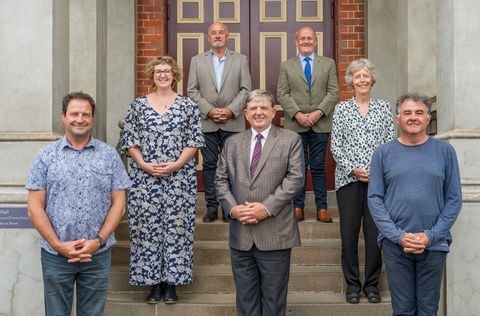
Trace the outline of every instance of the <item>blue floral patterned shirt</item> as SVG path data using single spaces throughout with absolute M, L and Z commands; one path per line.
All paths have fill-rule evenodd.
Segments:
M 131 184 L 120 157 L 114 148 L 92 137 L 89 142 L 83 149 L 79 150 L 72 147 L 64 136 L 63 138 L 41 149 L 32 165 L 26 186 L 27 190 L 46 190 L 46 203 L 45 210 L 54 230 L 61 241 L 69 241 L 81 239 L 92 239 L 97 236 L 111 207 L 111 192 L 128 188 Z M 42 238 L 40 242 L 40 247 L 53 254 L 57 254 L 47 242 Z M 106 241 L 106 247 L 96 252 L 103 251 L 114 245 L 116 241 L 113 233 Z

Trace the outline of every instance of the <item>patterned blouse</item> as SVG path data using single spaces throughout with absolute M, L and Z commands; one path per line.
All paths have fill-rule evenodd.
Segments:
M 370 99 L 369 107 L 367 115 L 362 116 L 353 97 L 336 105 L 333 116 L 331 151 L 336 162 L 335 179 L 336 190 L 350 183 L 358 181 L 358 178 L 352 174 L 353 169 L 358 168 L 369 169 L 372 155 L 375 149 L 382 144 L 394 139 L 395 135 L 394 123 L 392 117 L 390 104 L 386 101 L 379 99 Z

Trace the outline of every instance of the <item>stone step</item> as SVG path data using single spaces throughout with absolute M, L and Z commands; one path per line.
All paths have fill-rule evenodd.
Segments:
M 290 270 L 289 293 L 323 293 L 327 292 L 334 293 L 345 293 L 345 284 L 340 266 L 306 266 L 292 265 Z M 194 275 L 194 280 L 193 284 L 178 286 L 177 293 L 234 293 L 235 289 L 234 282 L 230 265 L 213 265 L 209 266 L 195 266 Z M 133 286 L 128 283 L 128 267 L 124 265 L 119 266 L 112 266 L 109 284 L 109 291 L 116 292 L 122 291 L 139 292 L 147 293 L 150 287 Z M 384 271 L 379 281 L 379 291 L 384 292 L 388 292 L 387 284 Z M 362 283 L 364 267 L 360 267 Z
M 307 218 L 305 221 L 299 222 L 300 235 L 302 240 L 311 239 L 339 239 L 340 237 L 339 218 L 334 216 L 333 219 L 334 223 L 323 223 L 316 221 L 315 217 Z M 201 217 L 196 217 L 195 238 L 196 241 L 210 241 L 228 240 L 228 224 L 224 223 L 220 220 L 212 223 L 203 223 Z M 129 240 L 128 220 L 122 220 L 115 232 L 116 239 L 126 241 Z
M 133 315 L 154 316 L 183 316 L 187 315 L 198 316 L 235 316 L 235 294 L 191 294 L 179 293 L 179 301 L 175 304 L 168 305 L 161 303 L 154 305 L 144 303 L 145 293 L 117 292 L 110 292 L 107 299 L 105 314 L 107 316 L 129 316 Z M 378 316 L 391 315 L 390 298 L 388 294 L 382 293 L 382 303 L 376 304 L 372 304 L 368 303 L 365 297 L 361 297 L 360 303 L 355 305 L 346 303 L 344 294 L 322 293 L 304 293 L 300 294 L 289 294 L 287 298 L 287 310 L 286 315 L 293 316 L 355 316 L 359 315 Z
M 292 252 L 292 264 L 299 265 L 336 265 L 340 264 L 340 239 L 316 239 L 312 240 L 306 239 L 302 241 L 302 246 L 294 248 Z M 194 246 L 194 262 L 196 266 L 207 265 L 216 265 L 221 264 L 226 265 L 230 265 L 230 252 L 227 240 L 221 241 L 195 241 Z M 113 249 L 112 258 L 112 264 L 117 265 L 128 265 L 129 261 L 129 241 L 119 241 L 117 246 Z M 360 264 L 364 264 L 364 251 L 363 240 L 359 241 L 359 256 Z

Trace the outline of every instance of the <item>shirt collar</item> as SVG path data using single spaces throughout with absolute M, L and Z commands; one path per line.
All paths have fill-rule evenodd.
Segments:
M 65 135 L 60 141 L 60 145 L 62 149 L 66 147 L 68 147 L 74 150 L 78 150 L 73 147 L 67 139 Z M 97 140 L 91 136 L 90 137 L 89 141 L 82 150 L 90 147 L 94 149 L 97 147 Z
M 311 55 L 306 56 L 299 54 L 300 61 L 303 62 L 306 57 L 309 57 L 311 60 L 312 61 L 314 60 L 315 54 L 316 53 L 312 53 Z
M 212 50 L 210 50 L 212 59 L 213 57 L 217 57 L 217 54 Z M 226 54 L 227 54 L 228 49 L 229 48 L 225 49 L 224 55 L 219 59 L 226 58 Z
M 261 134 L 262 135 L 264 140 L 266 140 L 271 129 L 271 125 L 272 126 L 270 123 L 269 127 L 264 130 L 260 133 L 259 133 L 255 130 L 252 128 L 251 129 L 252 135 L 252 139 L 255 139 L 257 134 Z

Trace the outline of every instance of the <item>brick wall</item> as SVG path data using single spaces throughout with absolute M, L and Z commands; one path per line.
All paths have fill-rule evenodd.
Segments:
M 338 78 L 340 89 L 340 95 L 339 100 L 344 100 L 353 96 L 353 89 L 345 84 L 344 78 L 346 69 L 351 61 L 365 56 L 366 49 L 365 44 L 365 0 L 336 0 L 336 60 L 338 72 Z
M 137 96 L 143 95 L 149 93 L 150 81 L 144 74 L 145 66 L 150 57 L 167 54 L 167 0 L 137 0 L 136 11 L 137 24 L 136 27 L 137 36 L 136 45 L 136 92 Z

